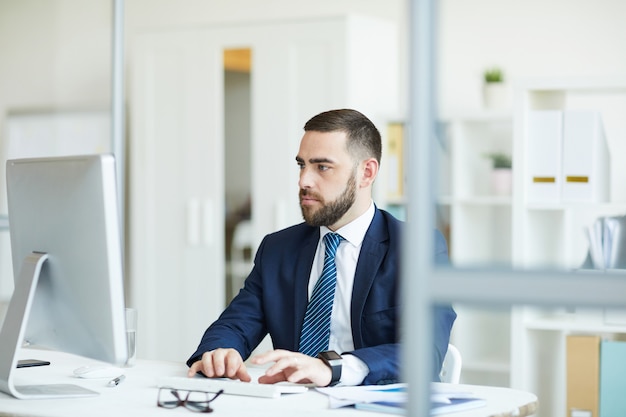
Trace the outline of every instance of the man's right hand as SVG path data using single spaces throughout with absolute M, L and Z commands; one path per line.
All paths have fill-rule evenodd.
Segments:
M 196 373 L 201 372 L 207 377 L 227 377 L 233 379 L 238 379 L 245 382 L 250 382 L 251 378 L 241 356 L 237 350 L 230 348 L 225 349 L 219 348 L 212 351 L 204 353 L 201 359 L 192 364 L 188 372 L 188 377 L 194 377 Z

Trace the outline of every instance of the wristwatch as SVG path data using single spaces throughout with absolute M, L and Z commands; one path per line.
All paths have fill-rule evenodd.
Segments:
M 342 357 L 337 352 L 333 351 L 325 351 L 318 353 L 318 358 L 322 360 L 332 371 L 331 381 L 328 386 L 333 386 L 339 383 L 341 377 L 342 367 Z

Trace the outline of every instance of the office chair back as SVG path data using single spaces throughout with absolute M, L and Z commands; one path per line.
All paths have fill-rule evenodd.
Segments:
M 442 368 L 440 374 L 440 378 L 441 382 L 452 383 L 456 384 L 460 382 L 460 378 L 462 366 L 462 358 L 460 353 L 458 349 L 453 345 L 449 343 L 448 349 L 443 361 Z

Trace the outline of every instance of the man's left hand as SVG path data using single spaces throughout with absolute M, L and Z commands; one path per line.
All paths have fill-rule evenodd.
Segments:
M 259 383 L 272 384 L 277 382 L 286 381 L 294 383 L 312 383 L 317 386 L 326 386 L 331 382 L 332 376 L 331 369 L 320 359 L 311 357 L 301 353 L 278 349 L 270 351 L 254 356 L 251 360 L 252 364 L 263 365 L 272 362 L 276 362 L 272 366 L 268 368 L 263 376 L 259 377 Z

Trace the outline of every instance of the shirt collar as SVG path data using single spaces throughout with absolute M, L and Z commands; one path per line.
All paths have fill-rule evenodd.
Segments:
M 375 206 L 373 202 L 371 202 L 369 208 L 360 216 L 336 231 L 339 234 L 347 241 L 356 246 L 360 246 L 369 227 L 373 219 L 375 211 Z M 320 238 L 332 231 L 325 226 L 320 226 Z

